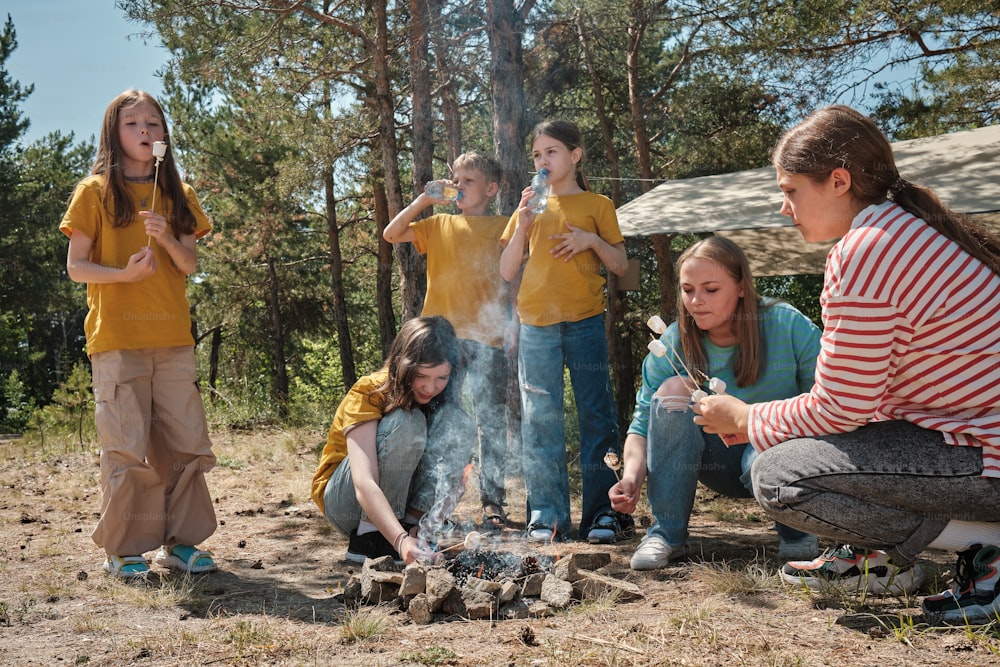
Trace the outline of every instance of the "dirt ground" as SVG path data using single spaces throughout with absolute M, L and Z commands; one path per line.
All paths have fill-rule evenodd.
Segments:
M 628 603 L 606 598 L 579 604 L 546 618 L 492 622 L 460 620 L 417 625 L 403 612 L 375 607 L 347 610 L 338 595 L 356 567 L 344 560 L 347 539 L 329 528 L 308 495 L 320 432 L 215 433 L 218 467 L 208 475 L 221 526 L 205 546 L 213 551 L 221 568 L 217 573 L 187 578 L 158 568 L 144 586 L 113 581 L 101 572 L 102 552 L 89 539 L 99 503 L 98 450 L 26 447 L 22 442 L 0 442 L 0 664 L 5 665 L 540 665 L 983 665 L 1000 663 L 1000 632 L 997 627 L 930 628 L 922 622 L 918 599 L 860 599 L 835 595 L 814 596 L 784 585 L 776 575 L 775 538 L 769 524 L 752 502 L 720 499 L 701 489 L 691 529 L 692 558 L 668 569 L 651 573 L 631 572 L 627 561 L 638 539 L 609 548 L 576 543 L 558 545 L 559 552 L 609 550 L 613 560 L 600 573 L 637 583 L 645 597 Z M 942 552 L 920 562 L 926 571 L 925 592 L 944 587 L 953 559 Z M 523 521 L 523 485 L 511 478 L 509 512 L 513 521 Z M 478 493 L 471 487 L 459 511 L 463 519 L 478 520 Z

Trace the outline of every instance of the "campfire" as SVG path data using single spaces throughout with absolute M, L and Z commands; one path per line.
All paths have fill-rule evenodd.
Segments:
M 441 550 L 436 562 L 413 563 L 401 569 L 390 557 L 367 560 L 359 573 L 352 576 L 343 593 L 344 602 L 352 605 L 373 604 L 394 604 L 410 615 L 414 622 L 422 624 L 459 618 L 504 620 L 547 616 L 576 602 L 611 594 L 621 601 L 642 598 L 642 593 L 635 584 L 603 575 L 596 571 L 611 563 L 611 554 L 604 552 L 563 555 L 542 553 L 521 542 L 502 544 L 497 540 L 488 541 L 478 533 L 473 537 Z

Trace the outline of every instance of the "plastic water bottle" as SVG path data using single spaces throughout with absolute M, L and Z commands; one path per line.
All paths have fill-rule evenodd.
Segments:
M 537 215 L 545 211 L 547 207 L 547 203 L 550 187 L 548 180 L 549 173 L 547 169 L 541 168 L 532 179 L 531 186 L 535 194 L 528 202 L 527 206 L 531 211 Z
M 462 193 L 454 186 L 450 184 L 445 184 L 439 181 L 430 181 L 425 185 L 424 192 L 430 197 L 436 199 L 445 199 L 453 202 L 458 200 Z

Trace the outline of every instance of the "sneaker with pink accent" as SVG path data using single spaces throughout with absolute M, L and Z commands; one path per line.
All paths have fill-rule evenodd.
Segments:
M 922 603 L 923 614 L 932 622 L 967 624 L 987 623 L 1000 619 L 1000 547 L 993 545 L 977 545 L 959 553 L 953 582 L 950 589 L 939 594 L 926 597 Z
M 781 578 L 788 583 L 797 586 L 804 586 L 817 591 L 835 588 L 847 593 L 906 595 L 916 591 L 923 579 L 922 571 L 916 563 L 898 564 L 892 562 L 884 551 L 863 549 L 844 544 L 828 550 L 812 561 L 791 561 L 782 566 L 780 573 Z

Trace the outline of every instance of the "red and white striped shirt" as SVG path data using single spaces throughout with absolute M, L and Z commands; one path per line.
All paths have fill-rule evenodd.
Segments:
M 789 399 L 751 405 L 749 435 L 758 451 L 796 437 L 850 432 L 871 421 L 906 420 L 924 428 L 941 431 L 947 444 L 983 447 L 983 476 L 1000 478 L 1000 277 L 930 226 L 892 202 L 867 207 L 854 220 L 850 232 L 833 247 L 827 258 L 824 290 L 821 297 L 824 328 L 812 392 Z

